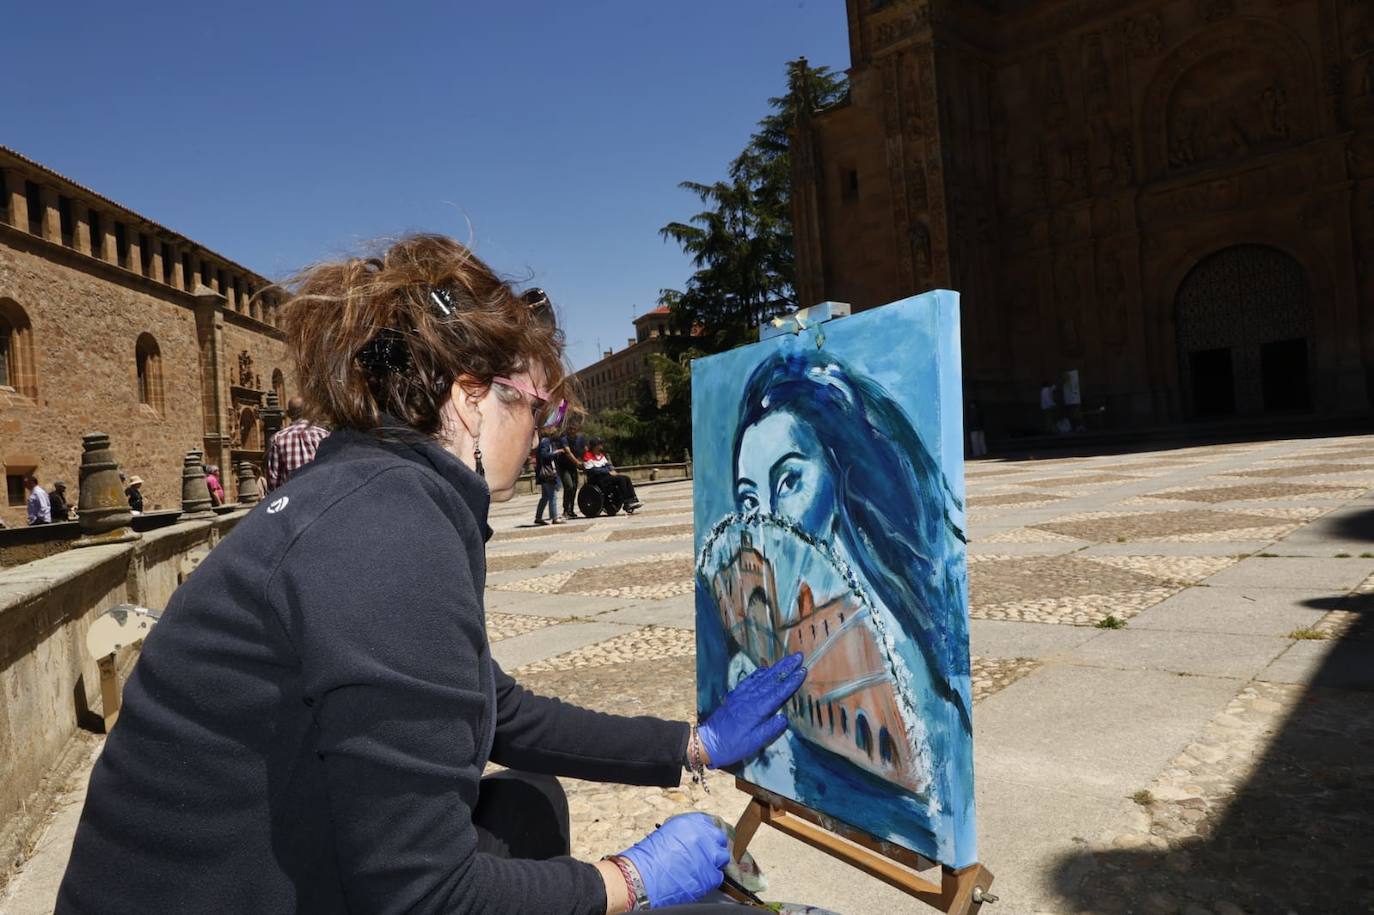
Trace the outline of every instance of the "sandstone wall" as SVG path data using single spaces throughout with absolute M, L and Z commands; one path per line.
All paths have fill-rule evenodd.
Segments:
M 137 542 L 73 550 L 0 572 L 0 728 L 0 860 L 13 860 L 9 852 L 25 822 L 30 798 L 80 726 L 99 727 L 100 691 L 98 667 L 86 651 L 85 637 L 92 621 L 109 606 L 128 601 L 155 608 L 162 608 L 198 556 L 219 541 L 245 513 L 238 512 L 207 521 L 189 522 L 150 532 Z M 132 651 L 120 659 L 126 670 L 134 659 Z

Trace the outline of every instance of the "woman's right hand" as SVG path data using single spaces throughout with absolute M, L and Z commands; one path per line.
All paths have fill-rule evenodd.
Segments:
M 721 885 L 723 878 L 723 869 L 731 861 L 726 834 L 711 816 L 703 813 L 689 813 L 674 816 L 640 842 L 621 854 L 637 868 L 652 908 L 692 902 Z

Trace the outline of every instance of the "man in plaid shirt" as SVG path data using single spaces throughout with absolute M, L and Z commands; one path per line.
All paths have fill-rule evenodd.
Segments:
M 288 401 L 286 413 L 292 422 L 273 435 L 266 461 L 266 491 L 270 492 L 284 484 L 295 470 L 312 460 L 321 441 L 328 436 L 329 432 L 302 417 L 304 406 L 301 397 L 293 397 Z

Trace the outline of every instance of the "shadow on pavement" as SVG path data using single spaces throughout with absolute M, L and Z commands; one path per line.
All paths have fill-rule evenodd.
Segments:
M 1342 513 L 1330 519 L 1328 529 L 1333 539 L 1348 541 L 1361 541 L 1374 542 L 1374 508 L 1352 513 Z
M 1317 657 L 1329 648 L 1306 685 L 1251 682 L 1156 783 L 1161 797 L 1137 797 L 1150 820 L 1148 835 L 1122 835 L 1106 850 L 1064 856 L 1053 878 L 1069 913 L 1161 913 L 1236 915 L 1243 913 L 1349 913 L 1374 911 L 1374 598 L 1358 595 L 1311 602 L 1352 612 L 1342 637 L 1336 642 L 1296 642 L 1286 655 Z

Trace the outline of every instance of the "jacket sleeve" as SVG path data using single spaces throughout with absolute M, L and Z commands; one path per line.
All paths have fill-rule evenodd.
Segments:
M 524 915 L 600 915 L 605 909 L 605 887 L 594 866 L 565 857 L 542 861 L 502 859 L 477 852 L 478 838 L 472 819 L 482 772 L 481 747 L 493 711 L 480 660 L 486 641 L 465 542 L 481 543 L 477 530 L 458 532 L 453 513 L 443 511 L 439 486 L 415 469 L 388 469 L 328 509 L 296 538 L 267 587 L 302 660 L 302 699 L 313 709 L 315 751 L 324 763 L 334 843 L 349 910 L 384 913 L 520 913 Z
M 605 782 L 672 787 L 680 784 L 690 728 L 685 722 L 673 722 L 651 717 L 625 717 L 596 712 L 529 692 L 497 666 L 496 671 L 496 734 L 491 756 L 493 762 L 522 770 Z

